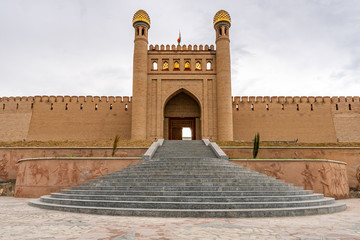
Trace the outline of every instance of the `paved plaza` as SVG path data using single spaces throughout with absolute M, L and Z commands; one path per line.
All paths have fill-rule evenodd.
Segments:
M 348 206 L 347 210 L 343 212 L 327 215 L 273 218 L 206 219 L 186 218 L 166 218 L 132 217 L 106 216 L 71 213 L 39 209 L 26 205 L 30 199 L 6 197 L 0 197 L 0 239 L 8 240 L 13 239 L 112 239 L 118 240 L 123 239 L 230 239 L 355 239 L 360 239 L 360 199 L 351 199 L 343 200 Z

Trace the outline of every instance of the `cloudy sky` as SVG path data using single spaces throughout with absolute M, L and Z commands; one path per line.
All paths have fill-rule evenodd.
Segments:
M 360 0 L 246 0 L 228 1 L 224 0 L 170 1 L 74 0 L 0 0 L 0 96 L 67 95 L 77 95 L 124 96 L 132 94 L 132 67 L 133 37 L 132 16 L 139 9 L 145 9 L 151 17 L 151 28 L 149 32 L 149 44 L 176 44 L 179 30 L 182 34 L 182 44 L 214 44 L 215 38 L 212 22 L 214 14 L 221 9 L 227 10 L 232 18 L 232 25 L 230 30 L 232 70 L 232 95 L 279 96 L 360 96 Z

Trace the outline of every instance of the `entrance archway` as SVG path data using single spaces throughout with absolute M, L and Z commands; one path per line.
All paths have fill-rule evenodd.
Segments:
M 183 140 L 182 132 L 183 128 L 190 128 L 193 141 L 194 140 L 201 139 L 201 124 L 200 120 L 201 114 L 201 109 L 199 103 L 189 94 L 184 91 L 181 91 L 170 98 L 165 105 L 164 110 L 164 135 L 165 139 L 174 140 Z

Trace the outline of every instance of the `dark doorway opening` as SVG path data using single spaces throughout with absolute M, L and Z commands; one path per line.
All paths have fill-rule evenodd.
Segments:
M 173 117 L 175 118 L 169 118 L 169 140 L 183 140 L 183 128 L 190 128 L 191 130 L 192 140 L 195 140 L 196 132 L 195 123 L 196 125 L 196 118 L 177 118 Z

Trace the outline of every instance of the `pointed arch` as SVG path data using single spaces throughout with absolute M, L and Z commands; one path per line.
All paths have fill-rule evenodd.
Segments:
M 198 104 L 200 108 L 200 113 L 202 113 L 202 105 L 197 95 L 193 93 L 189 90 L 185 88 L 180 88 L 167 96 L 164 101 L 162 105 L 162 109 L 164 110 L 166 105 L 173 97 L 182 92 L 186 94 L 195 100 Z

